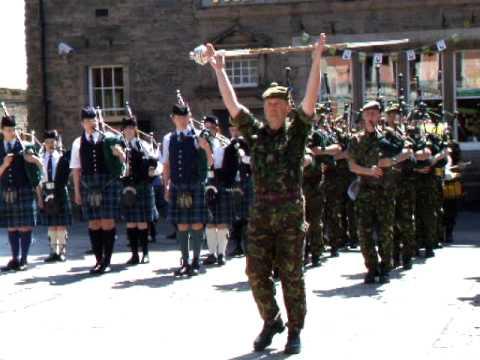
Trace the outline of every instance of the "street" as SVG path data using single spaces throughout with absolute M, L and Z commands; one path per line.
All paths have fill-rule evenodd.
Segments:
M 152 244 L 151 263 L 130 268 L 123 265 L 130 257 L 122 227 L 113 258 L 112 273 L 92 277 L 88 272 L 94 261 L 92 255 L 83 255 L 89 247 L 85 224 L 76 224 L 70 241 L 68 262 L 45 265 L 42 260 L 49 252 L 44 228 L 35 235 L 37 243 L 32 246 L 31 267 L 27 272 L 0 274 L 0 359 L 11 360 L 33 358 L 50 359 L 243 359 L 282 359 L 287 332 L 276 337 L 270 349 L 263 353 L 252 353 L 252 343 L 262 326 L 244 271 L 245 258 L 229 260 L 224 268 L 212 267 L 198 277 L 176 280 L 172 272 L 179 262 L 179 255 L 174 243 L 159 236 L 159 242 Z M 297 359 L 478 359 L 480 352 L 480 246 L 478 213 L 462 213 L 453 245 L 437 250 L 435 259 L 417 259 L 411 271 L 394 270 L 390 285 L 363 285 L 364 268 L 360 250 L 342 252 L 339 258 L 329 259 L 319 268 L 308 270 L 306 274 L 308 312 L 306 326 L 302 334 L 303 350 Z M 0 261 L 3 266 L 8 260 L 8 243 L 4 231 L 1 236 Z

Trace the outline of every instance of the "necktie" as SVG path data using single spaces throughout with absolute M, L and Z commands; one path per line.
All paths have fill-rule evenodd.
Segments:
M 92 133 L 89 137 L 89 141 L 93 144 L 94 144 L 94 138 Z
M 52 182 L 53 180 L 53 169 L 52 156 L 50 153 L 47 165 L 47 170 L 48 182 Z
M 11 153 L 13 149 L 12 146 L 12 145 L 9 141 L 7 144 L 7 153 Z

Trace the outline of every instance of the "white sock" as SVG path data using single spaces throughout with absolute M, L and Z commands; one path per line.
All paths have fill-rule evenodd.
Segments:
M 51 253 L 56 253 L 57 247 L 57 234 L 56 230 L 48 229 L 48 235 L 50 242 Z
M 210 253 L 215 255 L 217 253 L 218 241 L 217 229 L 215 228 L 208 228 L 207 226 L 206 231 L 207 243 Z
M 218 254 L 221 255 L 225 255 L 228 239 L 229 230 L 225 228 L 226 229 L 218 229 L 217 235 L 218 241 Z
M 59 250 L 58 254 L 61 254 L 65 252 L 66 245 L 67 239 L 67 230 L 65 229 L 63 230 L 57 230 L 57 236 L 58 252 Z

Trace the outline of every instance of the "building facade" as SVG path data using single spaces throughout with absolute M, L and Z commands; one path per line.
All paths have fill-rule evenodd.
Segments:
M 212 71 L 191 61 L 188 55 L 199 44 L 210 42 L 223 49 L 270 47 L 305 44 L 314 40 L 305 35 L 327 32 L 330 43 L 402 39 L 409 39 L 409 43 L 391 47 L 365 49 L 364 53 L 355 51 L 346 61 L 339 52 L 326 57 L 324 70 L 328 73 L 331 96 L 340 112 L 346 102 L 358 110 L 364 100 L 376 96 L 378 81 L 385 99 L 395 99 L 400 82 L 413 104 L 420 88 L 421 96 L 432 105 L 442 104 L 449 113 L 461 112 L 455 123 L 455 135 L 461 141 L 465 159 L 480 160 L 480 57 L 480 2 L 473 0 L 400 0 L 395 2 L 382 0 L 319 0 L 315 1 L 283 0 L 26 0 L 26 21 L 28 68 L 28 102 L 31 125 L 38 130 L 55 127 L 62 132 L 65 140 L 69 142 L 80 133 L 79 108 L 87 104 L 103 107 L 108 121 L 114 124 L 121 119 L 127 100 L 131 105 L 145 131 L 156 131 L 159 137 L 172 128 L 168 114 L 175 99 L 175 90 L 180 89 L 197 117 L 212 112 L 221 118 L 225 128 L 228 118 L 220 98 Z M 227 70 L 242 102 L 255 112 L 262 111 L 261 92 L 272 81 L 285 82 L 285 67 L 290 67 L 293 90 L 297 101 L 302 97 L 310 63 L 310 54 L 303 53 L 286 55 L 266 55 L 228 60 Z M 472 166 L 466 176 L 471 198 L 480 198 L 479 166 Z M 442 39 L 447 39 L 447 49 L 441 52 L 425 49 Z M 415 48 L 415 60 L 409 60 L 406 52 Z M 320 95 L 324 100 L 327 96 L 325 85 Z M 382 60 L 375 59 L 374 53 L 382 53 Z M 380 66 L 379 71 L 374 70 L 376 61 Z

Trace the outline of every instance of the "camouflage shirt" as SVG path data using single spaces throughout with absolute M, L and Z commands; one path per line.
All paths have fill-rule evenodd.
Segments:
M 238 128 L 247 142 L 251 151 L 251 163 L 255 189 L 256 194 L 269 193 L 285 194 L 290 193 L 301 193 L 303 178 L 305 149 L 312 126 L 312 119 L 306 115 L 301 108 L 293 111 L 282 128 L 276 131 L 272 130 L 268 125 L 256 119 L 251 113 L 242 111 L 231 123 Z
M 377 166 L 380 159 L 385 157 L 382 150 L 381 137 L 375 132 L 369 133 L 362 131 L 351 139 L 348 150 L 350 158 L 358 164 L 358 165 L 369 168 L 373 166 Z M 394 186 L 396 181 L 397 173 L 392 169 L 384 169 L 384 176 L 378 180 L 372 177 L 365 177 L 368 182 L 373 185 L 380 185 L 385 188 Z

